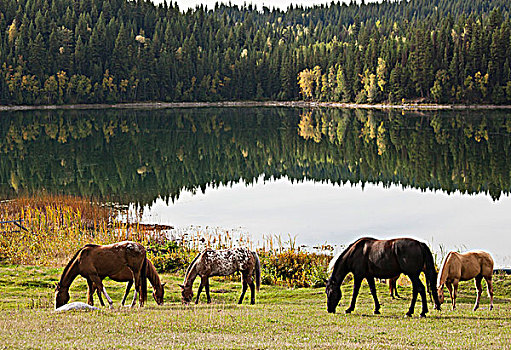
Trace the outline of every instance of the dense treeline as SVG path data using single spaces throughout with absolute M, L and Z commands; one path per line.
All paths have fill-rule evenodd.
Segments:
M 174 4 L 155 5 L 148 1 L 104 0 L 0 0 L 0 104 L 45 104 L 138 101 L 201 101 L 267 99 L 291 100 L 302 98 L 319 100 L 361 102 L 400 101 L 404 98 L 447 103 L 511 103 L 511 29 L 509 15 L 510 3 L 506 0 L 417 0 L 349 5 L 337 3 L 312 8 L 290 7 L 285 11 L 263 8 L 218 5 L 210 10 L 201 7 L 183 12 Z
M 0 119 L 0 198 L 13 197 L 25 193 L 37 193 L 43 189 L 52 193 L 62 193 L 113 200 L 123 203 L 151 203 L 158 197 L 174 199 L 184 190 L 199 191 L 211 186 L 227 185 L 241 181 L 252 183 L 261 177 L 278 179 L 286 177 L 293 181 L 326 181 L 336 184 L 378 184 L 465 193 L 487 193 L 495 199 L 511 191 L 511 116 L 501 111 L 489 111 L 464 113 L 440 112 L 426 114 L 357 110 L 328 109 L 302 112 L 296 109 L 222 109 L 221 108 L 149 111 L 110 110 L 104 111 L 53 111 L 4 113 Z

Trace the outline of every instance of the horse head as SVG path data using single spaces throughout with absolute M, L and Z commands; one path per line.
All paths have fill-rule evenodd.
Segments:
M 164 301 L 164 287 L 166 283 L 163 283 L 153 291 L 153 297 L 155 301 L 158 305 L 163 305 Z
M 182 291 L 182 303 L 184 304 L 188 304 L 192 301 L 193 297 L 193 291 L 191 285 L 190 287 L 182 285 L 178 285 L 181 287 Z
M 55 295 L 55 307 L 56 309 L 62 306 L 63 305 L 67 304 L 70 298 L 69 293 L 69 288 L 63 287 L 58 283 L 56 284 Z
M 442 284 L 437 287 L 437 289 L 438 299 L 440 304 L 443 304 L 444 302 L 444 292 L 443 290 L 444 284 Z
M 335 313 L 336 308 L 342 296 L 342 291 L 341 293 L 340 285 L 336 285 L 329 280 L 326 285 L 326 289 L 325 291 L 327 295 L 327 311 L 330 313 Z

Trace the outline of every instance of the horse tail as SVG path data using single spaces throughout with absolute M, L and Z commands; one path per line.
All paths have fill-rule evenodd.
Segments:
M 144 257 L 141 270 L 140 272 L 141 290 L 141 297 L 144 304 L 147 300 L 147 265 L 148 261 L 147 257 Z
M 426 281 L 432 294 L 436 309 L 440 311 L 440 303 L 436 286 L 437 274 L 433 256 L 428 246 L 424 243 L 420 242 L 424 261 L 425 265 L 425 271 Z
M 260 260 L 256 251 L 252 251 L 252 253 L 255 259 L 256 264 L 255 265 L 256 284 L 256 288 L 258 292 L 259 291 L 261 282 L 261 267 Z

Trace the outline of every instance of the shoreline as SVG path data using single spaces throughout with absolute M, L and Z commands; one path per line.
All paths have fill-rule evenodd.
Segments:
M 490 105 L 486 104 L 476 105 L 472 104 L 466 105 L 456 104 L 452 105 L 430 104 L 364 104 L 333 102 L 290 101 L 225 101 L 223 102 L 142 102 L 126 103 L 104 104 L 80 104 L 58 105 L 0 105 L 0 111 L 20 111 L 43 110 L 85 110 L 108 109 L 158 109 L 191 108 L 226 107 L 277 107 L 300 108 L 333 108 L 356 109 L 366 109 L 389 110 L 393 109 L 404 110 L 486 110 L 511 109 L 511 105 Z

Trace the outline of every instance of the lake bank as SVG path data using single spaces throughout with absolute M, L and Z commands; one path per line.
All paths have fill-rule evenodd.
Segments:
M 490 105 L 486 104 L 476 105 L 471 104 L 467 105 L 416 104 L 364 104 L 333 102 L 291 101 L 225 101 L 223 102 L 145 102 L 125 103 L 103 104 L 82 104 L 60 105 L 0 105 L 0 111 L 19 111 L 42 110 L 86 110 L 109 109 L 160 109 L 183 108 L 231 107 L 280 107 L 303 108 L 335 108 L 358 109 L 369 109 L 388 110 L 392 109 L 405 110 L 484 110 L 511 109 L 511 105 Z

